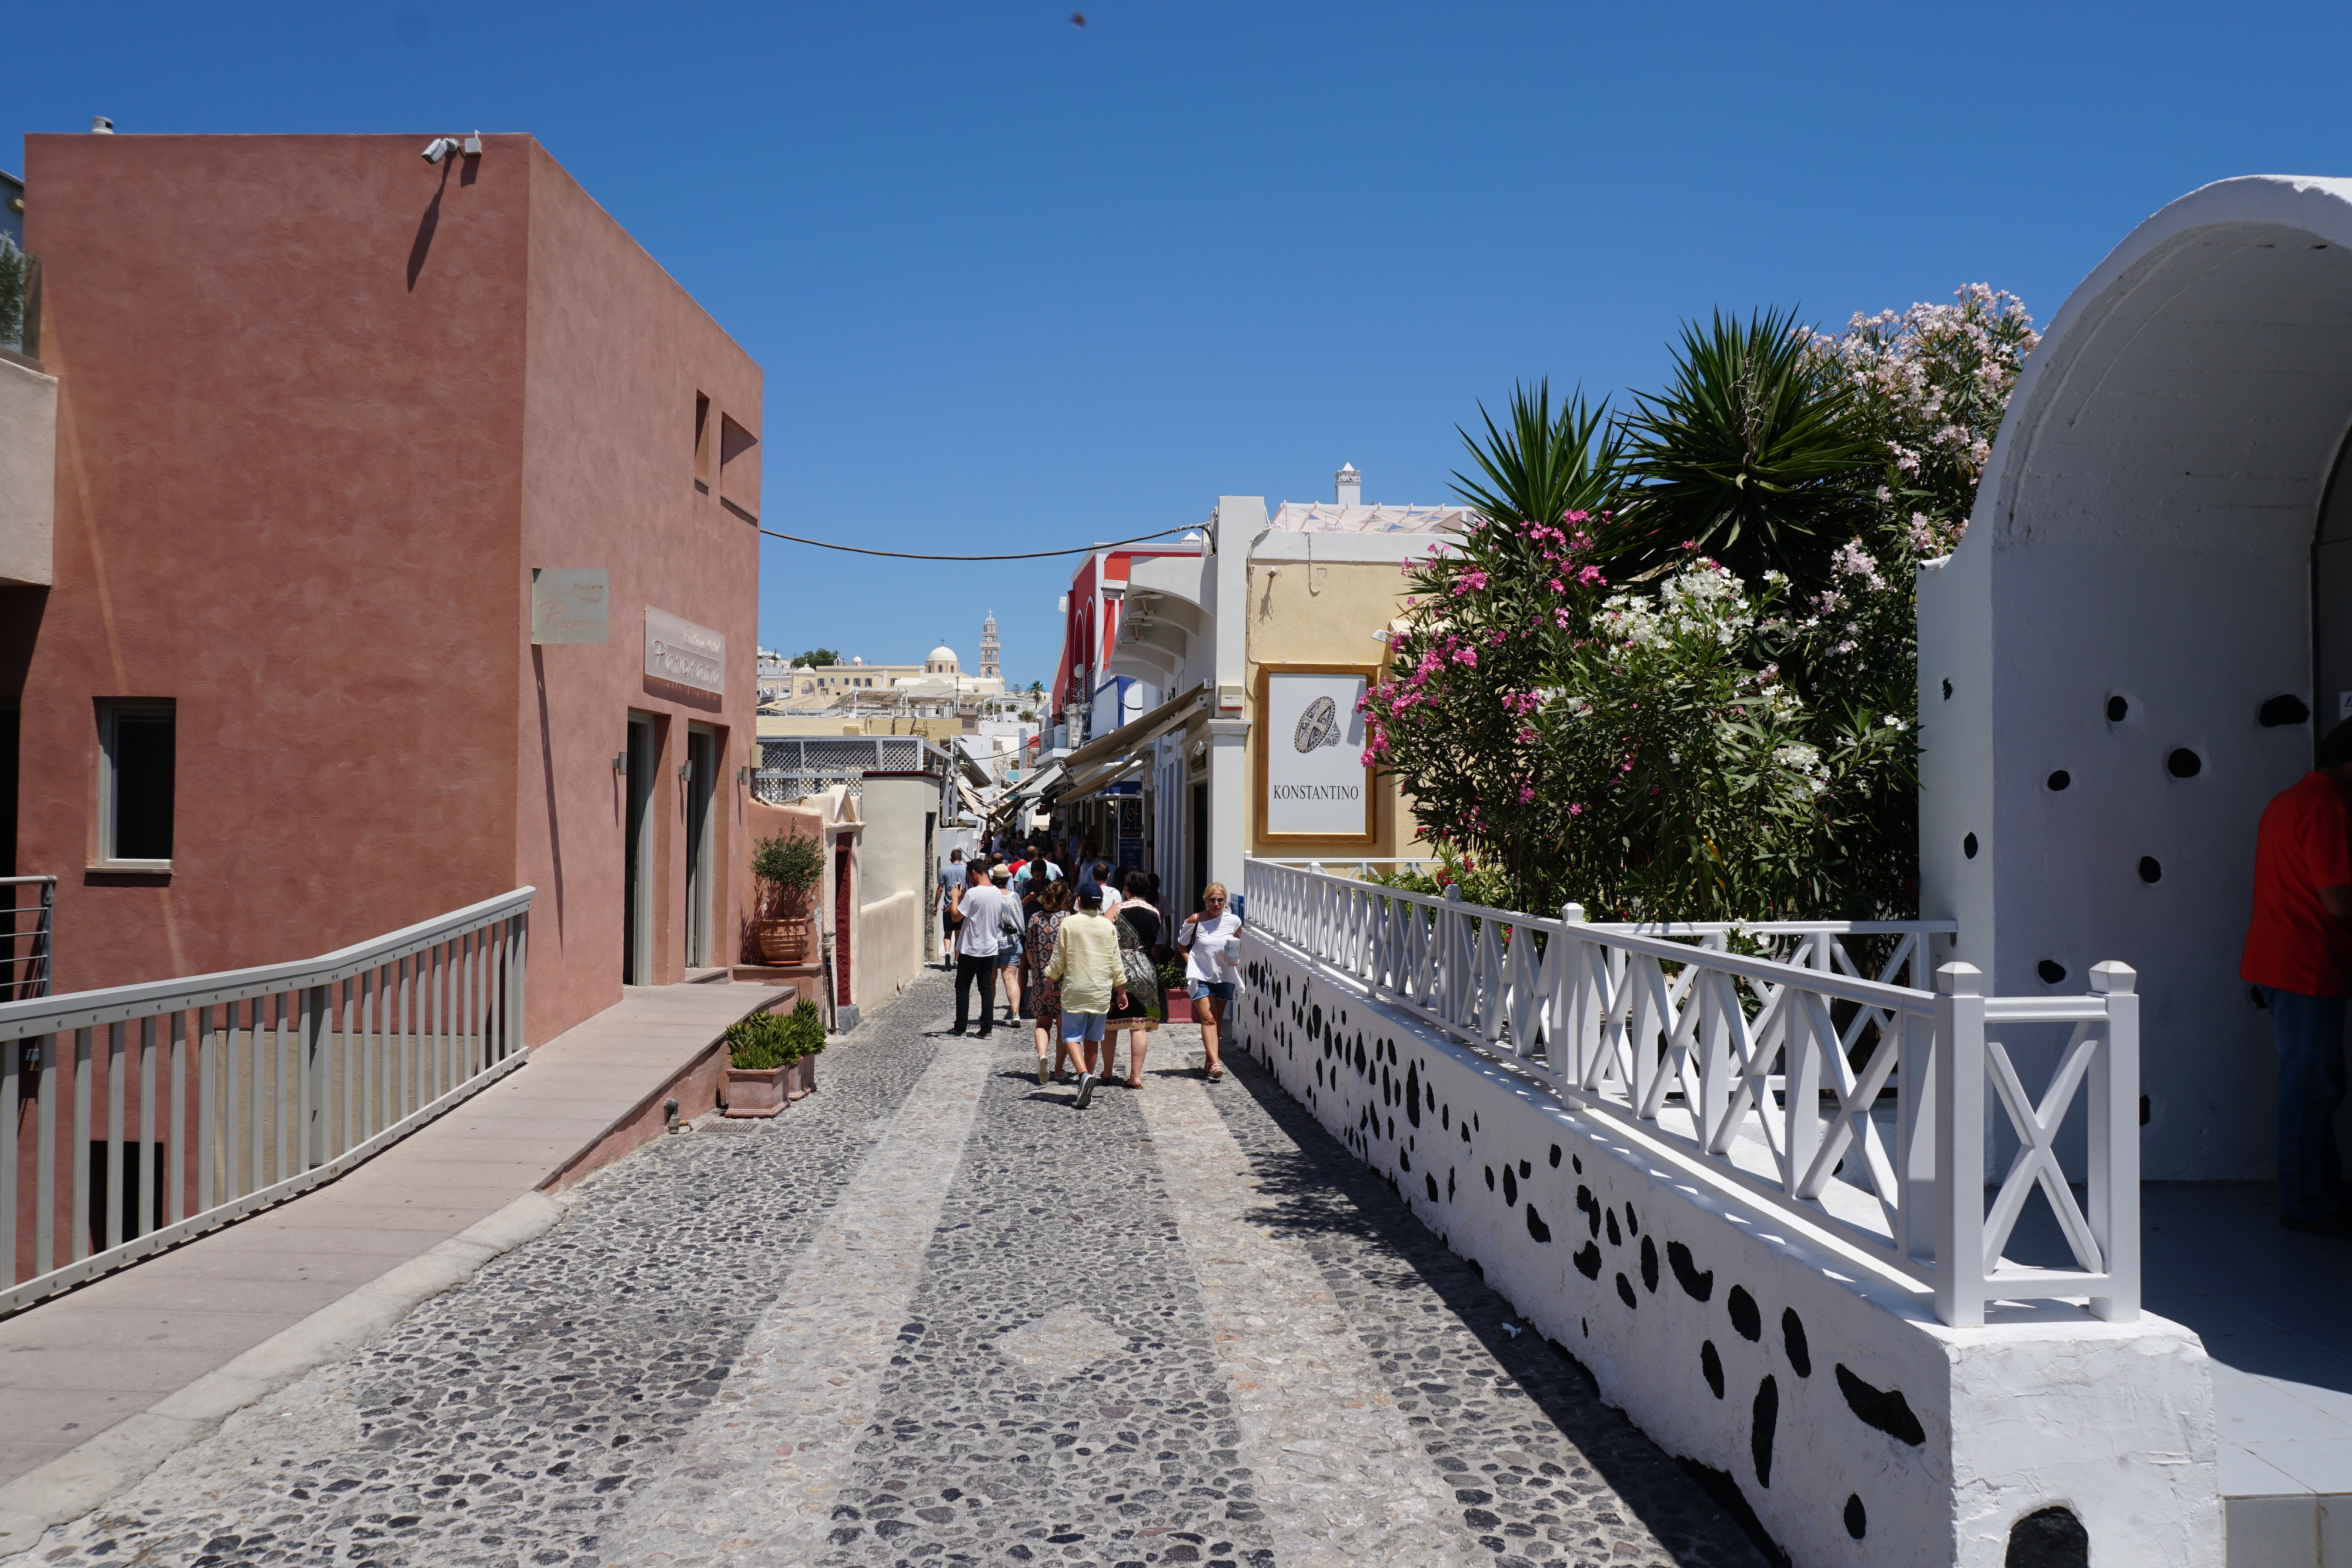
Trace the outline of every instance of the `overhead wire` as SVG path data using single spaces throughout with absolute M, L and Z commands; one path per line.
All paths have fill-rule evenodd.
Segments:
M 1001 554 L 956 555 L 896 551 L 869 549 L 794 536 L 761 527 L 758 530 L 762 535 L 812 547 L 895 559 L 959 562 L 1028 559 L 1083 554 L 1163 538 L 1170 535 L 1195 531 L 1200 525 L 1190 525 L 1125 539 L 1061 549 Z

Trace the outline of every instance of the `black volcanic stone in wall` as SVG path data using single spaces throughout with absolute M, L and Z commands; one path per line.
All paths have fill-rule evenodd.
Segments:
M 1769 1489 L 1779 1400 L 1776 1378 L 1768 1374 L 1760 1384 L 1752 1406 L 1751 1450 L 1759 1485 Z
M 1694 1300 L 1704 1302 L 1710 1299 L 1714 1279 L 1713 1270 L 1699 1271 L 1688 1249 L 1682 1241 L 1668 1242 L 1666 1252 L 1668 1264 L 1680 1287 Z
M 1639 1304 L 1638 1298 L 1629 1279 L 1623 1272 L 1620 1271 L 1615 1275 L 1615 1283 L 1618 1295 L 1629 1308 L 1637 1308 Z
M 1654 1238 L 1644 1237 L 1642 1240 L 1640 1255 L 1642 1278 L 1644 1288 L 1654 1294 L 1658 1287 L 1660 1276 L 1659 1256 Z
M 1595 1238 L 1599 1236 L 1601 1226 L 1601 1211 L 1599 1204 L 1588 1187 L 1580 1185 L 1577 1190 L 1575 1202 L 1579 1210 L 1587 1216 L 1590 1234 Z
M 1527 1226 L 1531 1238 L 1538 1243 L 1549 1243 L 1553 1237 L 1549 1227 L 1541 1219 L 1535 1205 L 1531 1201 L 1526 1210 Z
M 1549 1162 L 1551 1167 L 1557 1168 L 1561 1162 L 1562 1151 L 1559 1145 L 1550 1145 Z
M 1572 1260 L 1580 1274 L 1588 1280 L 1596 1280 L 1602 1265 L 1602 1258 L 1597 1244 L 1589 1239 L 1581 1249 L 1573 1255 Z
M 2011 1530 L 2004 1559 L 2004 1568 L 2088 1568 L 2090 1559 L 2088 1535 L 2079 1519 L 2065 1507 L 2051 1506 L 2029 1514 L 2018 1521 Z
M 1507 1165 L 1504 1169 L 1502 1179 L 1502 1189 L 1507 1207 L 1516 1206 L 1517 1199 L 1517 1179 L 1512 1168 Z
M 1730 1291 L 1727 1301 L 1728 1314 L 1735 1330 L 1749 1342 L 1759 1341 L 1761 1331 L 1760 1312 L 1755 1301 L 1744 1288 L 1735 1285 Z
M 1407 1118 L 1412 1126 L 1418 1127 L 1422 1120 L 1421 1088 L 1416 1063 L 1408 1067 L 1405 1083 Z
M 1726 1389 L 1725 1375 L 1718 1352 L 1711 1340 L 1702 1342 L 1700 1359 L 1702 1375 L 1714 1396 L 1719 1400 L 1724 1397 Z
M 1811 1371 L 1809 1344 L 1802 1321 L 1793 1308 L 1784 1309 L 1781 1322 L 1786 1354 L 1792 1369 L 1801 1377 L 1809 1377 Z
M 1850 1494 L 1843 1510 L 1843 1523 L 1850 1536 L 1856 1540 L 1864 1539 L 1867 1531 L 1867 1517 L 1865 1509 L 1858 1494 Z
M 1840 1389 L 1853 1414 L 1862 1421 L 1912 1447 L 1923 1446 L 1926 1433 L 1900 1391 L 1879 1389 L 1859 1378 L 1841 1363 L 1834 1370 Z
M 1615 1211 L 1612 1208 L 1603 1211 L 1609 1244 L 1614 1248 L 1622 1244 L 1622 1237 Z

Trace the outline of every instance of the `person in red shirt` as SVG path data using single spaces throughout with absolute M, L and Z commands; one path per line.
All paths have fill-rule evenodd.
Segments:
M 2269 802 L 2260 821 L 2252 916 L 2241 967 L 2242 977 L 2258 986 L 2271 1011 L 2278 1061 L 2277 1123 L 2279 1223 L 2292 1229 L 2352 1237 L 2352 1213 L 2343 1203 L 2341 1166 L 2331 1122 L 2347 1094 L 2343 1035 L 2352 983 L 2352 720 L 2338 725 L 2321 740 L 2315 769 Z

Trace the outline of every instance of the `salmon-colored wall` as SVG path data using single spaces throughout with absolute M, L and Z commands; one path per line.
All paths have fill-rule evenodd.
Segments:
M 749 799 L 744 805 L 740 840 L 740 851 L 732 865 L 734 895 L 740 912 L 733 937 L 735 964 L 759 966 L 766 963 L 758 947 L 754 920 L 758 917 L 756 886 L 750 874 L 749 858 L 759 841 L 771 837 L 801 837 L 824 841 L 824 815 L 814 808 L 800 806 L 773 806 Z
M 620 999 L 624 883 L 624 782 L 612 769 L 632 710 L 658 717 L 651 855 L 663 870 L 652 903 L 654 982 L 675 983 L 684 970 L 688 791 L 678 777 L 691 724 L 712 727 L 722 748 L 713 814 L 711 963 L 735 963 L 747 790 L 735 775 L 751 762 L 756 704 L 758 495 L 728 467 L 739 513 L 695 479 L 695 399 L 706 395 L 714 468 L 722 415 L 756 436 L 761 427 L 761 370 L 543 149 L 521 137 L 488 139 L 484 163 L 515 142 L 531 170 L 528 380 L 524 397 L 522 567 L 509 623 L 526 623 L 529 567 L 604 568 L 610 575 L 610 643 L 524 646 L 518 715 L 521 768 L 516 813 L 516 882 L 536 884 L 530 1003 L 532 1039 L 541 1039 Z M 724 696 L 712 696 L 644 675 L 644 611 L 650 605 L 720 632 L 728 638 Z
M 19 868 L 59 873 L 55 984 L 66 990 L 308 956 L 530 883 L 534 886 L 528 1038 L 536 1044 L 619 999 L 622 976 L 622 781 L 612 769 L 632 711 L 655 716 L 661 745 L 653 814 L 655 980 L 680 977 L 687 838 L 679 779 L 690 722 L 719 731 L 712 957 L 732 959 L 748 850 L 738 768 L 749 763 L 755 685 L 757 447 L 718 474 L 720 419 L 760 433 L 760 369 L 530 136 L 490 135 L 479 158 L 422 162 L 423 136 L 28 137 L 28 246 L 44 256 L 44 362 L 60 380 L 57 586 L 0 601 L 0 650 L 25 643 Z M 98 696 L 173 697 L 178 708 L 174 863 L 167 875 L 95 871 Z M 612 583 L 610 643 L 533 647 L 527 628 L 530 567 L 604 567 Z M 643 612 L 648 603 L 724 633 L 727 695 L 713 698 L 643 674 Z M 695 394 L 710 397 L 711 490 L 694 485 Z
M 511 675 L 521 449 L 529 159 L 515 154 L 431 169 L 410 137 L 28 136 L 26 245 L 45 261 L 44 358 L 61 382 L 56 570 L 23 686 L 19 866 L 58 874 L 55 984 L 60 991 L 313 955 L 509 889 L 515 769 Z M 174 854 L 169 875 L 94 873 L 97 696 L 173 697 L 179 706 Z

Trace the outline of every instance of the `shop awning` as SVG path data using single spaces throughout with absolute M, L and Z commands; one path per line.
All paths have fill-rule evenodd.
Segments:
M 1207 686 L 1202 682 L 1118 729 L 1077 747 L 1060 760 L 1074 779 L 1095 765 L 1133 752 L 1186 719 L 1196 707 Z

